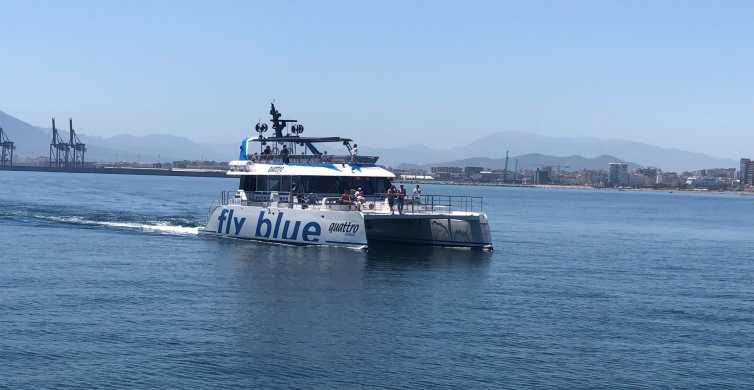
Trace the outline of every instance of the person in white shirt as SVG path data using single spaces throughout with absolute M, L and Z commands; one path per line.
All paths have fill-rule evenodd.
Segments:
M 422 191 L 419 185 L 420 184 L 417 184 L 414 189 L 412 193 L 412 199 L 414 203 L 420 203 L 421 195 Z
M 361 209 L 366 201 L 366 199 L 364 195 L 364 192 L 361 187 L 358 187 L 355 193 L 355 197 L 356 203 L 358 209 L 361 210 Z

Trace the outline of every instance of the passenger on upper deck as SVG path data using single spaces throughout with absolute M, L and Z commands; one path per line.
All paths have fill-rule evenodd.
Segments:
M 272 153 L 271 150 L 270 146 L 268 144 L 263 151 L 262 154 L 265 155 L 270 155 Z
M 283 145 L 282 149 L 280 152 L 281 157 L 283 158 L 283 162 L 284 164 L 288 164 L 289 162 L 289 150 L 288 150 L 286 145 Z

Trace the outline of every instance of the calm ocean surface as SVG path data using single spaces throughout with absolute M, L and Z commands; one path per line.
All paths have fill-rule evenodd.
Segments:
M 752 388 L 754 381 L 754 197 L 744 195 L 613 192 L 607 191 L 425 186 L 425 193 L 458 193 L 484 196 L 496 249 L 493 253 L 407 247 L 373 248 L 366 252 L 334 248 L 287 247 L 197 236 L 208 207 L 221 190 L 237 186 L 231 179 L 0 172 L 0 388 L 226 388 L 230 387 L 297 388 Z

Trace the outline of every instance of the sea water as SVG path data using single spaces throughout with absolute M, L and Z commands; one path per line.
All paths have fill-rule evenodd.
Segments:
M 486 187 L 424 186 L 424 193 L 484 195 L 495 247 L 494 252 L 406 247 L 372 247 L 366 252 L 337 248 L 280 246 L 197 235 L 210 204 L 222 191 L 238 185 L 233 179 L 80 174 L 0 172 L 0 388 L 418 388 L 745 388 L 754 384 L 754 197 L 737 194 L 662 193 Z

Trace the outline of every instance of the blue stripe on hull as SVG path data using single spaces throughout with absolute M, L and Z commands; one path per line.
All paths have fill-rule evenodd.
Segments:
M 246 237 L 223 234 L 219 234 L 215 232 L 205 231 L 202 233 L 222 238 L 230 238 L 267 243 L 283 244 L 301 246 L 319 246 L 327 244 L 349 245 L 359 247 L 366 246 L 367 243 L 352 242 L 330 241 L 329 240 L 322 242 L 305 242 L 307 243 L 292 241 L 276 240 L 262 239 L 251 237 Z

